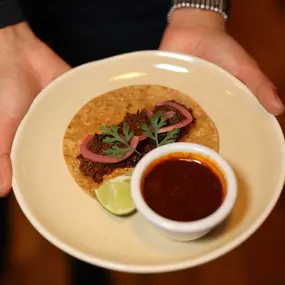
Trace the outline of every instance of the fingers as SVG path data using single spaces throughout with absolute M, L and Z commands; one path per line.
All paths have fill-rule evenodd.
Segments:
M 12 174 L 12 170 L 10 158 L 10 154 L 12 142 L 16 131 L 17 125 L 14 119 L 12 118 L 7 117 L 3 114 L 0 114 L 0 135 L 1 133 L 0 140 L 0 197 L 6 196 L 9 192 L 11 190 Z
M 284 106 L 282 102 L 277 93 L 277 88 L 273 84 L 261 71 L 258 66 L 255 62 L 250 62 L 240 66 L 237 76 L 238 80 L 239 79 L 246 84 L 250 90 L 254 93 L 257 98 L 267 111 L 276 116 L 281 115 L 284 111 Z
M 181 52 L 187 52 L 210 61 L 222 67 L 243 82 L 254 94 L 268 112 L 274 115 L 281 115 L 284 111 L 284 106 L 279 97 L 276 88 L 273 84 L 262 72 L 258 65 L 238 43 L 224 33 L 217 33 L 215 34 L 203 31 L 195 34 L 192 29 L 190 36 L 189 31 L 185 34 L 181 34 L 181 31 L 172 31 L 168 29 L 162 41 L 160 49 Z
M 12 169 L 10 159 L 10 154 L 8 153 L 3 153 L 5 154 L 0 154 L 0 197 L 4 197 L 5 196 L 10 192 L 11 188 L 12 173 Z

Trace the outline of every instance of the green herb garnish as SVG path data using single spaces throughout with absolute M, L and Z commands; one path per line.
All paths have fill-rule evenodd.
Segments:
M 105 125 L 101 126 L 101 130 L 103 135 L 107 135 L 102 141 L 106 143 L 110 143 L 119 142 L 127 146 L 127 148 L 123 148 L 118 146 L 119 145 L 113 145 L 110 149 L 103 151 L 108 155 L 113 156 L 117 156 L 118 158 L 122 158 L 125 154 L 131 150 L 135 151 L 137 154 L 141 155 L 140 153 L 133 148 L 131 146 L 129 142 L 134 135 L 134 132 L 130 130 L 128 125 L 124 122 L 123 125 L 123 135 L 125 136 L 120 136 L 118 132 L 119 129 L 117 125 L 112 124 L 111 128 Z
M 155 141 L 157 147 L 167 144 L 175 142 L 180 130 L 178 129 L 174 129 L 168 132 L 166 135 L 163 139 L 164 140 L 159 141 L 158 134 L 159 129 L 163 127 L 167 124 L 167 120 L 163 115 L 163 111 L 159 111 L 150 117 L 151 126 L 145 123 L 142 124 L 142 128 L 145 135 Z
M 106 155 L 112 156 L 116 156 L 119 158 L 123 158 L 126 154 L 128 152 L 132 150 L 138 154 L 141 155 L 139 152 L 130 145 L 130 141 L 134 135 L 134 131 L 130 131 L 130 129 L 126 122 L 123 122 L 123 135 L 119 135 L 119 127 L 113 124 L 109 127 L 105 125 L 101 126 L 101 130 L 103 135 L 107 135 L 101 140 L 105 143 L 113 143 L 118 142 L 125 145 L 127 147 L 122 147 L 119 145 L 114 144 L 111 148 L 104 151 Z M 174 129 L 166 133 L 164 137 L 160 141 L 158 130 L 167 125 L 167 118 L 164 117 L 162 111 L 159 111 L 150 117 L 150 124 L 142 123 L 141 125 L 144 135 L 150 138 L 155 141 L 157 147 L 171 143 L 175 142 L 180 131 L 179 129 Z
M 126 148 L 122 148 L 116 145 L 113 145 L 115 146 L 111 146 L 113 147 L 104 151 L 105 153 L 106 154 L 110 156 L 117 156 L 119 158 L 123 158 L 127 152 L 133 150 L 133 148 L 131 147 Z
M 166 136 L 164 138 L 159 144 L 159 146 L 165 145 L 171 143 L 175 142 L 180 131 L 177 127 L 176 129 L 174 129 L 168 132 Z

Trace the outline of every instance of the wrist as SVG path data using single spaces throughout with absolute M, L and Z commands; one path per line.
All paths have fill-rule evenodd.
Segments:
M 221 31 L 225 31 L 226 27 L 226 22 L 224 18 L 220 14 L 213 11 L 193 8 L 184 8 L 176 9 L 173 13 L 170 20 L 169 24 L 171 27 L 182 28 L 207 28 L 216 29 Z

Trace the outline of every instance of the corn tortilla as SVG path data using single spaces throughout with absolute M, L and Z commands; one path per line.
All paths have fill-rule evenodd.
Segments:
M 93 181 L 91 177 L 84 176 L 79 169 L 79 162 L 76 158 L 80 153 L 80 145 L 85 137 L 89 134 L 100 133 L 100 126 L 103 125 L 119 124 L 123 119 L 127 112 L 134 113 L 145 108 L 151 110 L 155 107 L 156 102 L 170 100 L 174 100 L 191 109 L 196 120 L 190 128 L 190 131 L 180 138 L 179 141 L 197 143 L 211 148 L 217 152 L 219 149 L 219 137 L 218 132 L 213 122 L 205 112 L 191 97 L 171 88 L 157 85 L 137 85 L 133 86 L 129 86 L 108 92 L 93 99 L 79 110 L 72 119 L 68 126 L 64 135 L 63 146 L 64 159 L 72 176 L 80 187 L 95 199 L 94 190 L 100 186 Z M 121 169 L 117 169 L 112 173 L 103 179 L 104 181 L 116 176 L 120 175 L 127 170 Z

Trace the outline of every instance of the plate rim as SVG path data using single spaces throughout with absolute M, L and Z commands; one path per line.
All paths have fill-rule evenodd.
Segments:
M 60 240 L 41 225 L 37 218 L 33 216 L 27 205 L 14 177 L 12 177 L 12 188 L 16 199 L 23 213 L 35 229 L 50 243 L 62 251 L 84 262 L 107 269 L 121 272 L 136 273 L 159 273 L 172 272 L 190 268 L 207 263 L 220 257 L 233 250 L 249 238 L 252 234 L 258 230 L 271 213 L 277 203 L 282 192 L 285 181 L 285 143 L 283 131 L 276 117 L 268 113 L 268 116 L 272 119 L 274 127 L 278 136 L 279 136 L 282 155 L 282 167 L 278 183 L 270 202 L 263 212 L 253 224 L 239 236 L 233 239 L 221 247 L 207 254 L 193 260 L 188 260 L 160 265 L 137 265 L 125 264 L 118 262 L 110 261 L 95 257 L 87 253 L 82 252 Z M 48 89 L 55 85 L 66 77 L 80 69 L 88 68 L 90 66 L 95 66 L 105 62 L 117 60 L 123 60 L 128 57 L 145 56 L 159 56 L 181 60 L 187 62 L 198 62 L 209 66 L 225 74 L 233 80 L 240 86 L 246 89 L 248 95 L 256 98 L 250 89 L 242 82 L 222 68 L 208 61 L 191 55 L 165 51 L 150 50 L 148 51 L 138 51 L 121 54 L 98 60 L 85 63 L 71 69 L 58 77 L 45 87 L 37 96 L 32 103 L 27 113 L 21 122 L 16 132 L 11 149 L 11 156 L 12 168 L 14 160 L 16 162 L 17 141 L 23 131 L 25 125 L 26 119 L 33 108 L 35 108 L 39 101 L 43 99 Z

